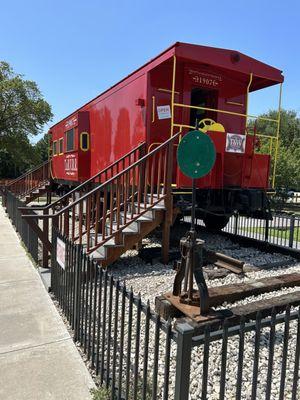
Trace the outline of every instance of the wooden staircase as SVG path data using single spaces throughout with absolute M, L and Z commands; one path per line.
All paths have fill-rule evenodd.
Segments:
M 166 210 L 164 200 L 162 200 L 150 209 L 140 216 L 137 211 L 138 203 L 134 203 L 134 213 L 133 215 L 135 219 L 122 230 L 121 229 L 117 240 L 115 236 L 107 241 L 95 250 L 89 253 L 91 257 L 97 261 L 101 266 L 105 267 L 117 260 L 123 253 L 130 249 L 142 239 L 163 223 Z M 111 229 L 111 224 L 109 220 L 105 227 L 106 235 L 109 235 Z M 117 233 L 117 224 L 115 220 L 112 224 L 112 231 Z M 120 213 L 121 225 L 124 224 L 124 211 Z M 98 239 L 100 242 L 103 238 L 102 235 L 98 235 Z M 141 210 L 145 209 L 142 203 L 141 205 Z M 130 207 L 127 212 L 131 212 Z M 87 248 L 86 244 L 82 247 Z
M 171 226 L 173 218 L 172 181 L 174 144 L 178 143 L 180 133 L 179 132 L 147 154 L 143 154 L 140 147 L 135 149 L 130 153 L 140 155 L 132 160 L 127 154 L 111 166 L 60 199 L 43 209 L 41 215 L 23 215 L 45 244 L 46 250 L 52 253 L 53 249 L 48 230 L 48 220 L 52 218 L 52 236 L 57 232 L 79 245 L 94 259 L 102 266 L 106 267 L 116 260 L 127 250 L 131 248 L 157 227 L 162 224 L 163 229 L 162 252 L 164 262 L 168 262 L 170 224 Z M 45 223 L 42 231 L 38 226 L 37 219 L 42 219 Z M 30 208 L 25 208 L 24 213 L 29 213 Z
M 32 202 L 38 198 L 48 193 L 51 189 L 51 185 L 50 180 L 49 182 L 45 182 L 45 183 L 43 186 L 33 190 L 27 194 L 26 193 L 25 197 L 22 196 L 21 200 L 23 200 L 25 204 L 28 204 Z
M 51 184 L 50 179 L 50 161 L 47 161 L 27 172 L 22 175 L 13 181 L 6 185 L 5 190 L 11 192 L 26 204 L 34 200 L 40 196 L 48 192 Z

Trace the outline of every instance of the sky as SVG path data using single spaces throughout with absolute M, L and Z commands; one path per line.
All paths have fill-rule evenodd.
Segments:
M 299 26 L 300 0 L 255 0 L 251 1 L 223 0 L 208 1 L 170 0 L 135 1 L 93 0 L 78 1 L 62 0 L 0 0 L 0 59 L 9 62 L 16 72 L 23 74 L 24 78 L 36 81 L 46 100 L 50 103 L 54 117 L 49 127 L 139 67 L 175 42 L 179 41 L 237 50 L 282 70 L 285 77 L 282 102 L 283 108 L 296 110 L 300 115 L 300 31 Z M 278 86 L 250 96 L 250 113 L 258 114 L 278 106 Z M 45 125 L 44 132 L 49 129 Z

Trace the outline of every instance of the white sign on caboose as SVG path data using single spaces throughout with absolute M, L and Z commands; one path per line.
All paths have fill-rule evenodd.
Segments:
M 232 133 L 227 133 L 226 140 L 226 147 L 225 151 L 227 152 L 238 153 L 245 153 L 246 136 L 244 135 Z
M 159 121 L 160 120 L 164 119 L 168 119 L 171 118 L 171 114 L 170 105 L 166 105 L 162 106 L 157 106 L 157 112 Z
M 56 254 L 56 258 L 59 265 L 64 269 L 65 269 L 65 261 L 66 257 L 65 244 L 61 239 L 57 238 Z

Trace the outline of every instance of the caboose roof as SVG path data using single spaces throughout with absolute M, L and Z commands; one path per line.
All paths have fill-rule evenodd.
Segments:
M 235 50 L 217 48 L 199 45 L 178 42 L 174 44 L 175 51 L 175 55 L 179 58 L 203 64 L 205 64 L 231 72 L 233 76 L 236 75 L 246 75 L 246 79 L 248 80 L 251 73 L 253 74 L 253 80 L 249 91 L 253 91 L 279 83 L 283 82 L 284 78 L 281 70 L 280 70 L 244 54 Z
M 251 84 L 250 91 L 254 91 L 283 82 L 284 78 L 281 70 L 264 63 L 237 51 L 193 44 L 177 42 L 161 53 L 111 87 L 106 90 L 70 114 L 62 120 L 53 125 L 50 129 L 69 118 L 77 112 L 83 109 L 87 109 L 90 104 L 109 92 L 119 88 L 124 82 L 135 78 L 140 75 L 153 69 L 164 62 L 171 60 L 174 55 L 179 60 L 198 63 L 208 65 L 225 71 L 234 77 L 238 77 L 248 83 L 251 72 L 254 76 Z
M 180 60 L 208 65 L 225 71 L 233 77 L 241 78 L 248 82 L 251 73 L 253 74 L 253 78 L 250 91 L 254 91 L 283 82 L 284 78 L 281 70 L 264 63 L 235 50 L 217 48 L 213 47 L 177 42 L 169 48 L 145 65 L 153 64 L 152 68 L 165 61 L 174 55 Z

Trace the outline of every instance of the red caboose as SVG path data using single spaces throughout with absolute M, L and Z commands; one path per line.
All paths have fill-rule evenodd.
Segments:
M 253 124 L 251 131 L 246 122 L 257 118 L 248 115 L 248 93 L 277 84 L 282 84 L 283 78 L 281 71 L 236 51 L 220 49 L 183 43 L 177 43 L 100 95 L 55 125 L 50 130 L 52 154 L 51 170 L 54 181 L 61 185 L 75 185 L 84 181 L 109 165 L 142 142 L 146 142 L 147 152 L 164 142 L 176 132 L 180 131 L 183 135 L 190 130 L 198 128 L 210 136 L 216 146 L 217 158 L 213 170 L 205 177 L 197 180 L 198 215 L 203 218 L 207 226 L 222 227 L 227 221 L 229 216 L 236 210 L 243 214 L 266 218 L 268 208 L 265 190 L 274 184 L 280 118 L 271 120 L 274 124 L 274 135 L 267 136 L 259 135 Z M 173 172 L 173 192 L 175 201 L 183 212 L 189 205 L 191 181 L 180 172 L 175 157 Z M 258 147 L 259 140 L 268 141 L 268 152 L 262 153 Z M 271 153 L 276 156 L 271 163 Z

